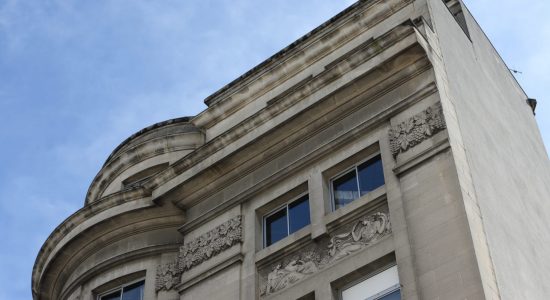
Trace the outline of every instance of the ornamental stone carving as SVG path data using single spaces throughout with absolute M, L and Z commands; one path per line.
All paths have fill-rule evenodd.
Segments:
M 241 216 L 238 216 L 224 223 L 210 231 L 187 243 L 180 247 L 178 258 L 179 272 L 184 272 L 205 261 L 236 244 L 242 242 L 242 235 Z
M 176 261 L 163 265 L 158 266 L 156 277 L 156 291 L 171 289 L 180 282 L 181 274 L 206 261 L 234 245 L 242 242 L 242 216 L 237 216 L 227 221 L 213 229 L 192 240 L 180 247 L 178 256 Z
M 339 260 L 376 242 L 391 233 L 391 226 L 388 214 L 383 212 L 378 212 L 365 217 L 354 223 L 350 230 L 344 233 L 332 236 L 326 244 L 322 247 L 314 247 L 305 251 L 301 251 L 280 263 L 276 264 L 270 272 L 263 278 L 263 282 L 260 286 L 260 296 L 266 296 L 275 293 L 290 286 L 291 285 Z
M 174 262 L 163 265 L 159 265 L 157 268 L 156 280 L 155 283 L 156 291 L 165 290 L 170 290 L 179 283 L 179 275 L 177 266 L 178 265 Z
M 446 127 L 441 105 L 438 101 L 438 103 L 427 108 L 427 109 L 403 122 L 394 126 L 389 130 L 390 148 L 394 157 L 397 157 L 399 153 L 403 153 L 424 141 L 438 132 L 444 130 Z

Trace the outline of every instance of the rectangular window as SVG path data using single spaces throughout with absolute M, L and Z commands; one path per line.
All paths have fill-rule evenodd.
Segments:
M 300 197 L 296 200 L 288 203 L 264 217 L 264 246 L 267 247 L 293 233 L 310 224 L 309 198 L 307 194 Z
M 398 275 L 397 266 L 394 266 L 386 270 L 362 281 L 346 288 L 342 290 L 341 297 L 342 300 L 400 300 L 401 298 L 400 287 Z
M 348 204 L 358 198 L 385 184 L 382 163 L 380 155 L 378 155 L 359 165 L 332 180 L 332 195 L 334 207 L 335 210 L 340 208 Z
M 143 300 L 144 298 L 143 294 L 144 286 L 144 280 L 123 286 L 102 295 L 97 298 L 100 300 Z

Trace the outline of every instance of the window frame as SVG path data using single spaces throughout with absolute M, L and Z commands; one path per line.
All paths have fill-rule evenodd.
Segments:
M 347 168 L 333 176 L 329 179 L 330 199 L 330 205 L 332 212 L 337 210 L 335 201 L 334 188 L 334 181 L 335 181 L 348 174 L 351 170 L 355 171 L 357 190 L 359 197 L 350 202 L 350 203 L 359 199 L 364 196 L 361 196 L 359 176 L 359 171 L 357 167 L 378 156 L 379 156 L 383 167 L 383 161 L 382 157 L 381 152 L 377 152 L 370 155 L 365 159 L 363 159 L 353 164 L 351 167 Z M 385 177 L 383 186 L 385 185 Z M 384 177 L 384 170 L 382 174 Z M 365 196 L 370 193 L 369 191 Z M 343 207 L 337 208 L 339 209 Z
M 279 242 L 280 240 L 276 242 L 271 243 L 271 245 L 267 246 L 267 237 L 266 233 L 267 229 L 266 223 L 266 219 L 275 214 L 283 210 L 286 210 L 287 235 L 283 238 L 281 240 L 291 235 L 290 231 L 289 208 L 290 204 L 296 202 L 305 196 L 308 196 L 308 207 L 310 210 L 310 217 L 309 224 L 303 227 L 303 228 L 311 224 L 311 209 L 309 205 L 309 200 L 310 200 L 308 191 L 302 193 L 288 201 L 278 206 L 274 209 L 270 211 L 262 216 L 262 248 L 266 248 Z
M 123 290 L 124 288 L 132 285 L 138 283 L 143 282 L 143 291 L 145 291 L 145 278 L 139 278 L 141 279 L 134 280 L 118 286 L 114 288 L 108 290 L 101 293 L 96 296 L 96 300 L 102 300 L 102 297 L 104 297 L 111 293 L 118 291 L 121 291 L 120 297 L 121 300 L 123 295 Z M 144 300 L 145 295 L 143 294 L 141 300 Z
M 364 276 L 350 282 L 346 284 L 337 290 L 338 296 L 338 300 L 343 300 L 343 292 L 348 289 L 357 285 L 371 278 L 373 278 L 390 269 L 395 267 L 399 273 L 398 265 L 394 262 L 394 263 L 387 265 L 384 267 L 379 269 L 375 272 L 369 275 Z M 365 300 L 377 300 L 394 292 L 401 289 L 401 283 L 399 280 L 397 283 L 378 293 L 365 298 Z
M 371 296 L 371 297 L 364 299 L 367 300 L 378 300 L 397 291 L 401 291 L 401 287 L 400 283 L 398 283 L 388 288 L 387 289 L 376 294 Z

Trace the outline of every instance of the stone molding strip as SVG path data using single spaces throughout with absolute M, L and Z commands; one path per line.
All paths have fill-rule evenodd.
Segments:
M 445 135 L 445 138 L 435 141 L 434 146 L 422 151 L 404 162 L 397 164 L 393 169 L 394 173 L 399 176 L 419 165 L 421 163 L 431 158 L 436 155 L 445 151 L 450 148 L 450 144 L 448 139 Z
M 440 131 L 446 129 L 444 118 L 441 105 L 439 102 L 431 106 L 403 122 L 390 128 L 389 132 L 390 148 L 395 159 L 399 154 L 405 152 L 431 137 Z
M 180 283 L 181 274 L 204 262 L 237 244 L 242 242 L 242 216 L 239 215 L 225 222 L 211 230 L 194 239 L 180 247 L 178 256 L 175 262 L 171 262 L 167 264 L 158 266 L 155 283 L 155 287 L 157 292 L 161 290 L 170 290 Z
M 269 105 L 250 117 L 206 143 L 198 150 L 177 161 L 168 169 L 162 172 L 153 180 L 146 183 L 147 190 L 153 190 L 183 173 L 228 145 L 240 139 L 253 131 L 256 132 L 260 126 L 272 121 L 275 117 L 286 111 L 304 99 L 318 92 L 338 80 L 345 78 L 345 74 L 357 69 L 360 64 L 358 62 L 366 63 L 379 54 L 386 51 L 393 56 L 397 52 L 417 43 L 415 29 L 409 26 L 397 26 L 373 41 L 364 42 L 363 47 L 357 47 L 356 51 L 348 52 L 345 60 L 340 60 L 338 64 L 334 65 L 329 69 L 324 70 L 319 74 L 283 99 L 277 101 L 275 105 Z M 327 91 L 328 95 L 333 91 Z
M 209 221 L 215 218 L 215 216 L 229 207 L 247 199 L 253 194 L 258 192 L 262 188 L 270 183 L 285 177 L 291 172 L 298 169 L 304 165 L 329 153 L 336 147 L 340 146 L 350 141 L 351 137 L 362 134 L 386 121 L 397 113 L 403 111 L 412 105 L 429 96 L 437 92 L 437 86 L 432 81 L 430 83 L 422 87 L 417 91 L 400 101 L 390 106 L 385 110 L 380 112 L 359 126 L 352 129 L 333 140 L 327 141 L 327 144 L 323 145 L 319 148 L 315 149 L 300 160 L 273 174 L 261 182 L 256 184 L 253 189 L 243 191 L 238 195 L 206 212 L 199 218 L 191 219 L 179 228 L 180 233 L 189 232 Z M 427 70 L 427 66 L 423 66 L 420 70 L 421 73 Z M 245 176 L 247 173 L 241 171 L 240 176 Z M 374 100 L 378 100 L 380 96 L 373 96 Z M 285 151 L 289 148 L 283 148 Z
M 182 279 L 181 282 L 174 288 L 180 293 L 186 290 L 198 283 L 216 274 L 221 271 L 226 269 L 232 266 L 237 263 L 244 261 L 244 257 L 240 252 L 230 257 L 219 264 L 208 270 L 203 272 L 196 276 L 191 279 L 187 280 Z

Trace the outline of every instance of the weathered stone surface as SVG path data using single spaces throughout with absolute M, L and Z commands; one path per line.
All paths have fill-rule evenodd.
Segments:
M 113 152 L 90 186 L 85 206 L 56 228 L 39 252 L 31 277 L 34 300 L 96 300 L 101 295 L 135 282 L 144 281 L 144 300 L 200 299 L 310 299 L 333 300 L 345 287 L 397 265 L 402 299 L 548 299 L 550 282 L 548 205 L 550 166 L 526 96 L 460 1 L 422 0 L 374 0 L 359 2 L 206 100 L 209 107 L 197 116 L 158 123 L 129 138 Z M 333 210 L 331 180 L 380 154 L 385 184 L 339 209 Z M 307 193 L 309 197 L 310 224 L 265 248 L 263 217 Z
M 399 153 L 404 152 L 432 136 L 442 130 L 446 128 L 443 115 L 441 104 L 437 103 L 418 114 L 399 124 L 394 126 L 389 130 L 390 146 L 393 156 L 396 157 Z
M 238 216 L 227 221 L 198 237 L 180 247 L 177 261 L 158 266 L 156 276 L 156 290 L 159 291 L 163 289 L 170 290 L 178 284 L 182 273 L 208 260 L 212 257 L 229 248 L 234 245 L 242 242 L 242 216 Z
M 284 289 L 341 259 L 365 248 L 391 233 L 391 226 L 388 214 L 383 212 L 377 212 L 354 222 L 349 231 L 331 236 L 327 243 L 322 247 L 314 247 L 291 256 L 284 259 L 284 261 L 276 264 L 261 284 L 260 289 L 260 295 L 266 296 Z

